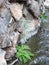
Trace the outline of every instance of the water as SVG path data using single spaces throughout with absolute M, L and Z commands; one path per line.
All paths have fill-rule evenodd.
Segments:
M 25 64 L 23 62 L 22 64 L 18 63 L 14 64 L 15 65 L 49 65 L 49 11 L 46 11 L 46 14 L 48 17 L 46 21 L 47 22 L 43 22 L 42 25 L 41 29 L 35 36 L 28 40 L 27 39 L 27 43 L 31 49 L 31 52 L 35 54 L 35 57 L 32 58 L 32 60 Z

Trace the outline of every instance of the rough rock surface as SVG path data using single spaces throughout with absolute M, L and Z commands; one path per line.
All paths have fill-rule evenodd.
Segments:
M 13 58 L 16 52 L 17 52 L 15 48 L 11 47 L 8 47 L 3 50 L 6 51 L 5 59 L 8 61 L 12 59 L 12 56 Z
M 20 34 L 18 31 L 17 32 L 13 32 L 9 34 L 9 37 L 13 44 L 14 49 L 18 41 Z
M 22 5 L 14 0 L 16 3 L 17 4 L 13 3 L 12 3 L 7 4 L 9 3 L 5 2 L 5 0 L 1 0 L 3 1 L 0 1 L 0 6 L 2 5 L 2 7 L 0 7 L 0 47 L 1 48 L 5 51 L 6 51 L 6 55 L 5 56 L 6 60 L 9 60 L 15 55 L 16 51 L 16 45 L 19 40 L 21 43 L 25 43 L 27 39 L 28 39 L 32 36 L 36 34 L 38 30 L 39 25 L 40 27 L 40 22 L 38 20 L 39 14 L 40 16 L 40 11 L 38 2 L 34 0 L 26 0 L 28 1 L 24 0 L 17 0 L 20 2 L 21 1 L 23 5 Z M 6 1 L 10 1 L 11 0 L 6 0 Z M 3 58 L 2 62 L 4 60 Z
M 6 7 L 2 7 L 1 9 L 0 7 L 0 34 L 3 34 L 7 32 L 7 27 L 11 18 L 11 16 L 10 12 Z M 7 14 L 8 14 L 8 15 L 7 16 Z M 3 28 L 4 28 L 4 29 L 3 30 Z
M 28 3 L 29 7 L 28 5 L 28 9 L 32 14 L 33 16 L 33 13 L 35 17 L 39 17 L 40 13 L 39 5 L 37 1 L 33 0 L 30 1 L 32 2 Z
M 27 7 L 24 7 L 22 12 L 24 17 L 28 20 L 32 20 L 33 18 L 32 14 L 30 14 L 30 13 L 27 9 Z
M 1 8 L 0 9 L 0 48 L 3 48 L 3 50 L 6 49 L 8 49 L 4 51 L 6 51 L 6 57 L 5 55 L 6 59 L 10 60 L 10 58 L 14 56 L 16 51 L 15 47 L 16 49 L 15 45 L 16 46 L 19 36 L 19 33 L 16 29 L 16 32 L 14 31 L 16 27 L 17 23 L 16 23 L 11 15 L 10 11 L 5 5 Z M 8 54 L 8 58 L 7 56 Z M 3 30 L 3 28 L 4 28 L 4 29 Z M 8 48 L 9 47 L 11 48 Z M 7 53 L 7 51 L 8 51 L 8 52 Z M 11 54 L 11 55 L 10 56 L 10 54 Z
M 38 30 L 39 25 L 40 27 L 40 23 L 37 19 L 29 20 L 22 19 L 19 21 L 22 21 L 18 24 L 20 24 L 20 27 L 17 29 L 21 32 L 22 31 L 20 38 L 21 43 L 25 43 L 27 39 L 28 39 L 32 36 L 36 34 Z
M 0 49 L 0 65 L 7 65 L 5 58 L 5 54 L 6 52 L 4 50 Z
M 1 48 L 4 48 L 12 46 L 11 40 L 9 39 L 8 35 L 4 35 L 3 37 L 2 35 L 3 40 L 1 46 Z
M 21 6 L 17 3 L 18 4 L 13 4 L 10 8 L 12 15 L 16 20 L 19 20 L 22 16 L 22 11 Z
M 0 0 L 0 8 L 3 4 L 4 2 L 5 4 L 5 0 Z
M 46 8 L 49 8 L 49 0 L 45 0 L 44 4 Z

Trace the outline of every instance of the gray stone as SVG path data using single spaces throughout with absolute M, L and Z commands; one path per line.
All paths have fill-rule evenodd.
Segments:
M 4 49 L 6 52 L 5 59 L 8 61 L 12 59 L 12 57 L 14 57 L 16 52 L 18 51 L 16 49 L 12 47 L 9 47 Z
M 5 0 L 0 0 L 0 8 L 3 4 L 4 2 L 5 4 Z
M 5 58 L 5 56 L 6 52 L 4 50 L 0 49 L 0 65 L 7 65 Z
M 15 48 L 19 38 L 20 34 L 18 31 L 17 32 L 13 32 L 9 34 L 9 37 L 13 44 L 14 49 Z
M 28 3 L 28 8 L 29 10 L 32 14 L 33 16 L 33 13 L 35 17 L 39 17 L 40 13 L 40 10 L 38 2 L 34 0 L 32 0 L 30 1 L 32 2 Z M 29 1 L 29 0 L 28 0 L 28 1 Z
M 20 24 L 20 26 L 18 30 L 23 30 L 20 32 L 22 32 L 20 37 L 21 39 L 20 38 L 21 43 L 25 43 L 27 39 L 28 39 L 32 36 L 36 34 L 38 30 L 39 25 L 40 27 L 40 23 L 37 19 L 29 20 L 28 20 L 23 19 L 19 21 L 22 21 L 18 24 Z
M 45 0 L 44 4 L 46 8 L 49 8 L 49 0 Z
M 31 14 L 30 13 L 27 9 L 27 7 L 24 7 L 22 12 L 24 16 L 27 20 L 32 20 L 33 19 L 33 15 Z
M 4 48 L 13 46 L 15 48 L 16 45 L 18 41 L 20 34 L 19 32 L 12 32 L 8 34 L 6 32 L 5 34 L 0 36 L 0 48 Z
M 2 9 L 1 7 L 0 18 L 0 35 L 2 34 L 6 34 L 4 33 L 9 32 L 7 31 L 9 22 L 11 18 L 11 15 L 8 9 L 3 7 Z M 3 28 L 4 28 L 4 29 L 3 30 Z
M 12 46 L 12 45 L 11 41 L 7 35 L 4 35 L 4 38 L 1 44 L 2 45 L 1 48 L 4 48 Z
M 45 11 L 44 0 L 39 0 L 39 5 L 41 13 L 43 12 L 44 14 Z

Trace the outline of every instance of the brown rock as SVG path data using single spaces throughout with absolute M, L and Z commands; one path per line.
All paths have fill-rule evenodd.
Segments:
M 19 20 L 22 16 L 22 10 L 20 5 L 18 4 L 13 4 L 10 8 L 10 10 L 12 14 L 13 17 L 17 20 Z
M 4 48 L 12 46 L 12 44 L 8 34 L 6 35 L 7 34 L 3 35 L 2 36 L 3 41 L 0 43 L 1 44 L 1 48 Z
M 15 48 L 11 47 L 7 47 L 9 48 L 5 48 L 4 51 L 6 51 L 6 53 L 5 57 L 7 61 L 11 60 L 12 56 L 13 58 L 16 52 L 17 52 Z
M 28 0 L 28 4 L 29 5 L 28 8 L 31 14 L 38 18 L 40 14 L 40 8 L 39 8 L 39 5 L 37 1 L 34 0 Z M 31 1 L 31 2 L 30 1 Z M 30 3 L 29 3 L 30 2 Z
M 13 44 L 14 49 L 18 41 L 20 33 L 18 32 L 14 32 L 10 33 L 9 37 Z
M 6 52 L 4 50 L 0 49 L 0 65 L 7 65 L 5 58 L 5 56 Z
M 28 20 L 22 19 L 21 23 L 20 24 L 20 29 L 22 29 L 22 32 L 20 37 L 21 39 L 20 38 L 21 43 L 25 43 L 27 40 L 28 39 L 32 36 L 36 34 L 38 30 L 38 29 L 40 26 L 40 21 L 39 23 L 38 19 Z
M 5 2 L 5 0 L 0 0 L 0 8 Z
M 22 12 L 24 16 L 27 20 L 32 20 L 33 19 L 33 15 L 31 14 L 30 13 L 27 9 L 28 8 L 24 7 Z

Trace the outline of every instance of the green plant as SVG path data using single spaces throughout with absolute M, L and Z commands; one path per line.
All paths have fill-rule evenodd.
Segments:
M 19 45 L 16 46 L 17 51 L 16 56 L 20 61 L 24 63 L 29 62 L 27 61 L 32 59 L 30 58 L 35 55 L 30 52 L 30 48 L 26 45 L 17 46 Z
M 44 13 L 42 13 L 40 17 L 40 18 L 47 19 L 49 17 Z

